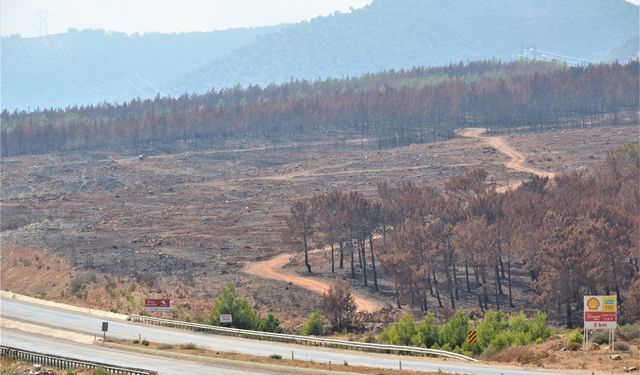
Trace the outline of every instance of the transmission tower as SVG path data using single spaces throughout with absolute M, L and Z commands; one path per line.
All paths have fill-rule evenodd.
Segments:
M 39 25 L 39 31 L 38 35 L 40 36 L 44 36 L 48 35 L 47 19 L 49 15 L 47 9 L 40 9 L 39 14 L 38 12 L 40 22 Z

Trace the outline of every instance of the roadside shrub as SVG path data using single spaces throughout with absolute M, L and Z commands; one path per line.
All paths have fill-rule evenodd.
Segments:
M 302 331 L 303 335 L 322 335 L 324 331 L 325 327 L 325 319 L 319 311 L 314 310 L 309 316 L 306 322 L 304 323 Z
M 537 341 L 539 339 L 546 340 L 552 335 L 553 331 L 551 327 L 549 327 L 548 322 L 547 314 L 543 312 L 537 312 L 534 316 L 529 322 L 529 331 L 531 335 L 532 340 Z
M 94 375 L 109 375 L 108 371 L 104 368 L 100 367 L 96 367 L 94 371 Z
M 476 329 L 478 333 L 478 344 L 480 348 L 487 350 L 486 355 L 499 352 L 511 346 L 518 345 L 525 345 L 533 343 L 539 344 L 543 342 L 551 335 L 552 330 L 548 325 L 547 316 L 543 313 L 538 313 L 531 319 L 527 320 L 525 314 L 521 312 L 509 318 L 505 313 L 496 311 L 488 311 L 482 320 L 477 323 Z
M 282 356 L 278 354 L 272 354 L 268 357 L 272 359 L 276 359 L 281 360 L 282 358 Z
M 415 334 L 412 339 L 412 345 L 422 347 L 430 348 L 438 344 L 439 340 L 440 331 L 440 327 L 433 314 L 428 312 L 424 317 L 419 323 L 416 327 Z
M 365 336 L 364 341 L 366 343 L 377 343 L 376 337 L 374 335 L 368 334 L 370 335 Z
M 265 319 L 261 320 L 259 328 L 260 331 L 277 333 L 281 333 L 283 331 L 281 327 L 280 326 L 280 321 L 271 313 L 269 313 Z
M 442 328 L 440 332 L 440 343 L 447 344 L 452 348 L 461 347 L 465 341 L 469 330 L 469 320 L 467 314 L 462 310 L 457 310 L 455 313 Z
M 621 338 L 627 341 L 630 341 L 635 339 L 640 338 L 640 324 L 627 324 L 616 327 L 616 335 Z
M 414 338 L 416 335 L 416 327 L 413 318 L 410 314 L 405 314 L 399 321 L 391 325 L 381 333 L 378 339 L 380 343 L 396 345 L 412 345 Z
M 141 341 L 141 344 L 145 346 L 149 346 L 149 344 L 150 344 L 148 340 L 144 339 Z
M 577 350 L 582 346 L 583 342 L 583 337 L 582 333 L 579 329 L 575 329 L 571 331 L 570 331 L 567 336 L 566 349 L 569 350 Z
M 478 322 L 476 326 L 478 345 L 483 348 L 487 348 L 491 342 L 500 332 L 505 332 L 508 328 L 508 321 L 505 313 L 498 311 L 489 311 L 485 313 L 484 318 Z
M 601 345 L 609 342 L 609 332 L 606 330 L 600 330 L 602 331 L 598 331 L 589 337 L 591 342 Z
M 219 319 L 222 314 L 232 314 L 232 327 L 243 329 L 247 329 L 254 330 L 259 328 L 260 320 L 259 316 L 250 305 L 247 300 L 237 295 L 235 288 L 233 284 L 226 284 L 216 299 L 215 306 L 210 314 L 209 323 L 213 325 L 220 325 Z

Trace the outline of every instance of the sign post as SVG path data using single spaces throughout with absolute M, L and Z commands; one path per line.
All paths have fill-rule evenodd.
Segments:
M 102 322 L 103 341 L 104 342 L 106 342 L 106 333 L 108 330 L 108 322 Z
M 614 350 L 615 340 L 615 329 L 617 326 L 617 296 L 584 296 L 584 336 L 583 350 L 587 349 L 589 330 L 609 330 L 609 344 L 612 351 Z
M 165 313 L 170 311 L 170 299 L 152 299 L 146 298 L 144 304 L 144 311 L 149 312 L 161 312 Z

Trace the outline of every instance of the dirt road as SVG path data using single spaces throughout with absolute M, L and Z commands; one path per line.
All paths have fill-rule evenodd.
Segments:
M 526 158 L 524 155 L 507 144 L 504 138 L 499 136 L 485 136 L 486 129 L 482 128 L 469 128 L 460 132 L 460 135 L 464 137 L 475 138 L 482 140 L 489 146 L 493 147 L 499 152 L 509 157 L 508 161 L 504 163 L 505 167 L 518 171 L 552 179 L 557 175 L 553 172 L 544 171 L 527 165 Z M 516 182 L 497 189 L 500 193 L 510 188 L 514 188 L 520 185 L 522 182 Z
M 291 260 L 293 254 L 285 253 L 264 261 L 247 263 L 243 268 L 243 272 L 259 277 L 281 281 L 288 282 L 319 294 L 325 293 L 330 287 L 328 283 L 324 281 L 308 277 L 303 277 L 286 271 L 282 268 Z M 358 311 L 369 312 L 377 311 L 383 307 L 382 303 L 352 293 L 357 307 Z M 322 250 L 313 250 L 316 252 Z

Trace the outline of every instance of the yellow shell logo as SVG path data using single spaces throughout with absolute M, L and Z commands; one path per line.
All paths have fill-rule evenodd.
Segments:
M 590 310 L 597 310 L 600 304 L 597 298 L 591 298 L 587 301 L 587 305 Z

